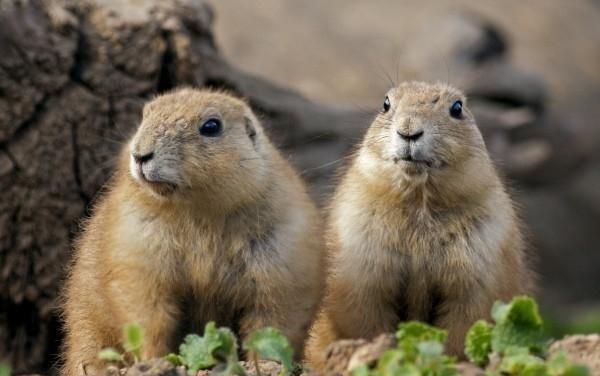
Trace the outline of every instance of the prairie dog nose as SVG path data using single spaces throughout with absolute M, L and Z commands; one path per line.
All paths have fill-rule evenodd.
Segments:
M 419 129 L 415 130 L 411 131 L 413 132 L 408 131 L 404 131 L 398 130 L 397 132 L 398 134 L 403 140 L 408 141 L 415 141 L 419 139 L 424 133 L 424 129 Z
M 137 164 L 141 165 L 146 162 L 151 160 L 153 158 L 154 154 L 153 152 L 148 152 L 150 153 L 142 154 L 132 153 L 132 155 L 134 159 Z

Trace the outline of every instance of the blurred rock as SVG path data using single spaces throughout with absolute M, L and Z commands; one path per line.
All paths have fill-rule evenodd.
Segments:
M 355 368 L 361 365 L 374 366 L 378 359 L 388 350 L 396 346 L 396 337 L 392 334 L 382 334 L 375 338 L 369 343 L 360 347 L 353 353 L 348 362 L 348 365 L 346 371 L 350 372 Z
M 589 367 L 590 373 L 592 375 L 600 375 L 600 334 L 592 334 L 588 335 L 578 335 L 568 336 L 558 341 L 555 341 L 550 347 L 549 352 L 553 353 L 561 351 L 566 353 L 567 357 L 573 362 L 579 364 Z
M 462 362 L 457 365 L 457 369 L 460 375 L 467 376 L 483 376 L 486 374 L 485 371 L 473 364 L 465 362 Z
M 343 375 L 347 374 L 348 365 L 353 355 L 356 351 L 364 346 L 369 346 L 369 341 L 362 339 L 347 339 L 337 341 L 331 344 L 327 347 L 325 357 L 326 359 L 323 374 L 328 375 Z
M 171 363 L 166 360 L 161 358 L 138 362 L 126 370 L 125 376 L 186 376 L 187 374 L 183 368 L 173 366 Z M 107 373 L 109 373 L 110 367 L 109 369 Z
M 258 360 L 258 365 L 260 373 L 257 372 L 255 362 L 250 362 L 244 361 L 240 363 L 244 369 L 249 376 L 256 376 L 260 375 L 265 376 L 277 376 L 282 374 L 282 366 L 278 363 L 274 361 L 262 360 Z

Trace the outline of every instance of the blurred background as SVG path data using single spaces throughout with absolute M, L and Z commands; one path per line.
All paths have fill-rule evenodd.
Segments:
M 350 1 L 306 2 L 271 0 L 247 3 L 230 0 L 213 2 L 216 12 L 215 35 L 225 57 L 240 68 L 298 91 L 316 102 L 358 110 L 379 107 L 390 83 L 408 80 L 443 81 L 470 91 L 477 97 L 488 96 L 503 110 L 511 111 L 515 107 L 543 107 L 545 126 L 560 134 L 557 144 L 545 139 L 546 135 L 525 134 L 536 122 L 524 115 L 522 125 L 507 124 L 508 139 L 500 143 L 523 143 L 515 151 L 524 161 L 510 155 L 511 146 L 495 145 L 496 161 L 512 174 L 509 178 L 528 223 L 538 255 L 538 268 L 542 275 L 541 301 L 553 312 L 570 312 L 600 303 L 600 167 L 598 162 L 600 135 L 600 2 L 548 0 L 502 2 L 471 0 L 449 1 Z M 469 48 L 482 49 L 479 59 L 468 53 Z M 484 115 L 494 117 L 489 109 L 477 108 Z M 322 163 L 334 162 L 338 156 L 334 155 Z M 570 167 L 560 171 L 541 171 L 559 169 L 566 164 Z
M 48 371 L 57 358 L 61 339 L 57 300 L 80 218 L 88 214 L 98 191 L 110 175 L 116 153 L 138 123 L 144 100 L 180 85 L 210 86 L 228 89 L 249 100 L 273 138 L 310 184 L 311 194 L 322 204 L 333 187 L 332 177 L 362 135 L 391 85 L 407 80 L 446 81 L 466 92 L 491 154 L 506 179 L 521 210 L 540 277 L 539 299 L 551 334 L 600 331 L 600 2 L 593 0 L 537 0 L 377 1 L 331 0 L 326 2 L 282 0 L 239 1 L 165 0 L 0 0 L 0 321 L 0 359 L 5 358 L 19 371 Z

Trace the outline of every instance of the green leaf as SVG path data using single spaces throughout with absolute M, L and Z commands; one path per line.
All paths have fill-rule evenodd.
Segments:
M 0 363 L 0 376 L 11 376 L 11 373 L 12 371 L 10 366 L 6 364 L 2 363 Z
M 139 358 L 141 350 L 144 340 L 144 332 L 142 327 L 137 323 L 129 323 L 125 325 L 123 332 L 123 344 L 124 348 L 127 352 L 131 352 L 135 357 Z
M 404 358 L 403 354 L 401 350 L 395 349 L 397 350 L 389 350 L 383 353 L 379 360 L 377 364 L 377 370 L 380 374 L 385 375 L 404 375 L 405 373 L 401 373 L 403 369 L 403 364 Z M 407 370 L 403 370 L 406 372 Z
M 500 364 L 500 371 L 509 375 L 530 376 L 547 376 L 547 371 L 544 360 L 530 353 L 528 348 L 522 347 L 508 347 Z
M 272 360 L 280 362 L 282 364 L 286 374 L 290 374 L 293 368 L 293 350 L 287 338 L 280 333 L 277 329 L 270 327 L 266 327 L 251 334 L 244 344 L 244 348 L 248 351 L 252 352 L 264 359 Z
M 352 370 L 351 372 L 352 376 L 368 376 L 370 375 L 370 371 L 368 367 L 368 366 L 363 364 L 353 369 Z
M 564 352 L 556 352 L 547 360 L 548 375 L 553 376 L 589 376 L 589 371 L 587 367 L 574 364 L 569 360 Z
M 465 352 L 470 361 L 483 367 L 488 361 L 488 357 L 492 350 L 491 342 L 493 325 L 483 320 L 479 320 L 470 328 L 466 335 L 465 346 Z
M 443 344 L 447 338 L 447 332 L 441 329 L 433 327 L 423 323 L 415 321 L 408 321 L 410 322 L 401 323 L 396 334 L 398 341 L 412 340 L 419 341 L 430 341 L 430 340 L 439 342 Z
M 501 324 L 508 321 L 521 324 L 525 327 L 537 328 L 542 326 L 542 321 L 537 304 L 533 298 L 526 296 L 516 296 L 508 305 L 501 302 L 496 302 L 492 309 L 492 315 L 497 324 Z
M 458 371 L 453 361 L 451 364 L 445 364 L 433 375 L 440 376 L 455 376 L 459 375 Z
M 353 371 L 353 376 L 393 376 L 397 375 L 420 376 L 458 376 L 458 371 L 455 365 L 456 359 L 443 354 L 444 344 L 447 337 L 447 332 L 423 323 L 413 321 L 400 324 L 396 336 L 398 340 L 397 348 L 385 351 L 379 359 L 375 370 L 371 370 L 366 366 L 362 366 Z
M 561 375 L 562 376 L 589 376 L 591 375 L 589 370 L 586 366 L 580 365 L 572 365 L 564 371 Z M 550 374 L 553 376 L 555 375 Z
M 187 367 L 189 373 L 194 374 L 203 369 L 207 369 L 214 366 L 218 363 L 226 363 L 237 362 L 237 343 L 234 335 L 228 328 L 221 328 L 217 329 L 214 322 L 210 322 L 206 325 L 203 337 L 193 334 L 186 336 L 183 343 L 180 346 L 180 360 L 183 365 Z
M 524 347 L 537 354 L 543 354 L 546 345 L 546 341 L 544 337 L 543 324 L 538 308 L 537 304 L 532 298 L 524 296 L 520 296 L 514 298 L 510 303 L 506 304 L 497 301 L 492 310 L 492 315 L 497 324 L 492 330 L 491 346 L 493 351 L 503 354 L 508 347 Z
M 246 376 L 246 373 L 243 367 L 236 361 L 231 361 L 233 362 L 228 362 L 226 368 L 222 373 L 223 376 Z M 217 374 L 219 373 L 215 373 L 213 370 L 213 374 Z
M 424 341 L 417 344 L 418 351 L 421 356 L 433 358 L 442 356 L 443 350 L 443 346 L 440 342 L 434 341 Z
M 436 328 L 420 322 L 414 321 L 409 321 L 399 325 L 396 335 L 398 342 L 397 348 L 401 350 L 405 362 L 415 362 L 420 355 L 418 344 L 422 342 L 427 342 L 431 341 L 440 343 L 442 347 L 447 337 L 447 332 L 441 329 Z
M 238 346 L 236 337 L 230 329 L 224 327 L 216 328 L 215 323 L 210 321 L 205 327 L 204 337 L 206 342 L 209 344 L 219 344 L 219 346 L 214 348 L 213 355 L 217 360 L 222 361 L 237 360 L 237 352 Z
M 422 376 L 424 373 L 419 370 L 416 365 L 412 364 L 407 364 L 400 366 L 395 372 L 391 373 L 386 373 L 383 375 L 388 376 L 396 376 L 394 375 L 403 376 Z
M 174 353 L 170 353 L 164 357 L 164 359 L 171 363 L 174 366 L 179 366 L 183 364 L 182 362 L 182 358 L 178 355 Z
M 113 348 L 103 348 L 98 354 L 98 358 L 105 361 L 112 362 L 121 362 L 124 360 L 123 355 Z

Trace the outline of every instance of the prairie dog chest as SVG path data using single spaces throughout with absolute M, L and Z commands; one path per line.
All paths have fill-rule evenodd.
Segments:
M 333 228 L 339 247 L 334 264 L 338 274 L 352 276 L 361 275 L 361 283 L 370 283 L 394 290 L 399 286 L 414 285 L 423 287 L 430 284 L 447 284 L 461 281 L 466 273 L 474 272 L 492 262 L 494 256 L 488 252 L 490 244 L 482 235 L 480 226 L 476 220 L 454 221 L 451 217 L 424 215 L 408 215 L 392 208 L 371 208 L 369 213 L 353 213 L 354 207 L 342 207 Z M 352 223 L 346 218 L 353 218 Z
M 224 284 L 232 285 L 234 281 L 238 281 L 244 278 L 249 260 L 247 256 L 249 243 L 247 234 L 226 233 L 222 224 L 207 221 L 206 223 L 179 220 L 175 221 L 159 217 L 151 217 L 138 213 L 129 211 L 123 217 L 112 248 L 114 258 L 120 263 L 144 271 L 148 277 L 160 280 L 165 284 L 184 289 L 190 288 L 201 290 L 212 286 Z

